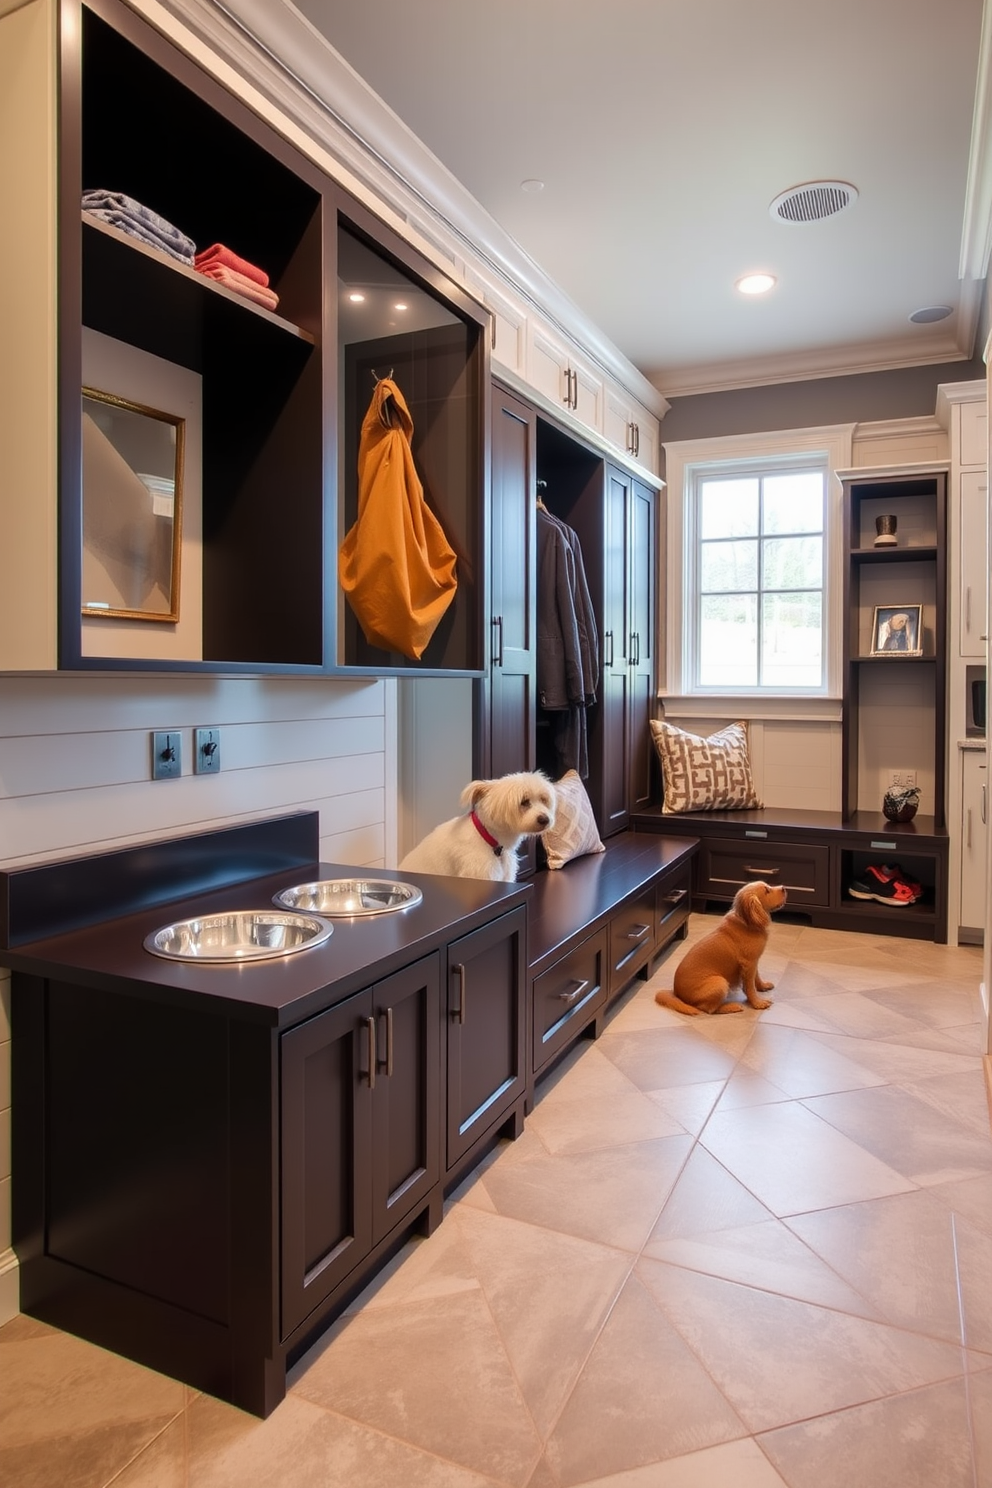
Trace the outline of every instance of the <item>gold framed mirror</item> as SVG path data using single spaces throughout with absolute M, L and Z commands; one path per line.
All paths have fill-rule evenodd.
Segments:
M 87 616 L 176 623 L 179 619 L 185 419 L 85 386 L 82 391 L 82 613 Z

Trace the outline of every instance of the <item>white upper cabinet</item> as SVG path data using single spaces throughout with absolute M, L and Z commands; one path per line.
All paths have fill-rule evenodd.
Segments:
M 604 379 L 565 339 L 535 319 L 530 319 L 528 329 L 528 381 L 539 393 L 595 432 L 602 433 L 603 419 Z
M 619 385 L 611 383 L 606 388 L 604 399 L 604 438 L 619 451 L 653 473 L 658 473 L 658 420 Z

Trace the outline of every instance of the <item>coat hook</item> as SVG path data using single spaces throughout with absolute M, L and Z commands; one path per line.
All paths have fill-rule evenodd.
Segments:
M 376 385 L 381 380 L 375 368 L 371 368 L 371 374 Z M 387 375 L 387 380 L 393 380 L 394 369 L 390 367 L 390 371 Z

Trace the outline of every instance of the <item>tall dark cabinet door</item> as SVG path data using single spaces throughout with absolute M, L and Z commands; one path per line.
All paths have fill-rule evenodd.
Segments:
M 601 834 L 607 835 L 625 828 L 628 822 L 629 716 L 630 654 L 632 628 L 629 624 L 629 509 L 631 478 L 618 470 L 607 468 L 603 520 L 603 554 L 601 710 L 593 745 L 593 761 L 598 767 L 598 785 L 601 792 L 599 817 Z
M 496 385 L 492 395 L 492 468 L 490 542 L 490 645 L 487 676 L 477 684 L 476 774 L 483 779 L 536 768 L 535 540 L 536 466 L 536 418 L 534 410 Z M 535 867 L 535 840 L 529 838 L 519 853 L 521 876 Z
M 373 1104 L 373 1244 L 377 1242 L 429 1195 L 440 1174 L 440 1132 L 438 1116 L 440 1083 L 440 960 L 434 953 L 373 987 L 374 1016 L 376 1027 L 376 1079 Z
M 447 1164 L 449 1170 L 481 1138 L 509 1114 L 513 1105 L 525 1095 L 525 1069 L 526 911 L 521 907 L 451 944 L 448 949 L 447 990 Z
M 372 1247 L 371 1175 L 372 1159 L 373 1003 L 372 992 L 363 992 L 286 1033 L 281 1039 L 283 1236 L 282 1335 L 286 1338 L 363 1258 Z
M 654 657 L 656 626 L 656 536 L 655 495 L 651 489 L 634 480 L 629 492 L 629 621 L 631 638 L 629 644 L 628 801 L 631 811 L 642 810 L 650 804 L 652 797 L 652 752 L 649 723 L 654 707 Z

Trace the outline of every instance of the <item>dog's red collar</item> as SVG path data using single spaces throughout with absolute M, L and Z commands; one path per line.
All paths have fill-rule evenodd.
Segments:
M 471 820 L 476 829 L 485 842 L 492 848 L 495 856 L 500 857 L 503 851 L 503 845 L 499 843 L 497 839 L 490 834 L 473 810 L 471 813 Z

